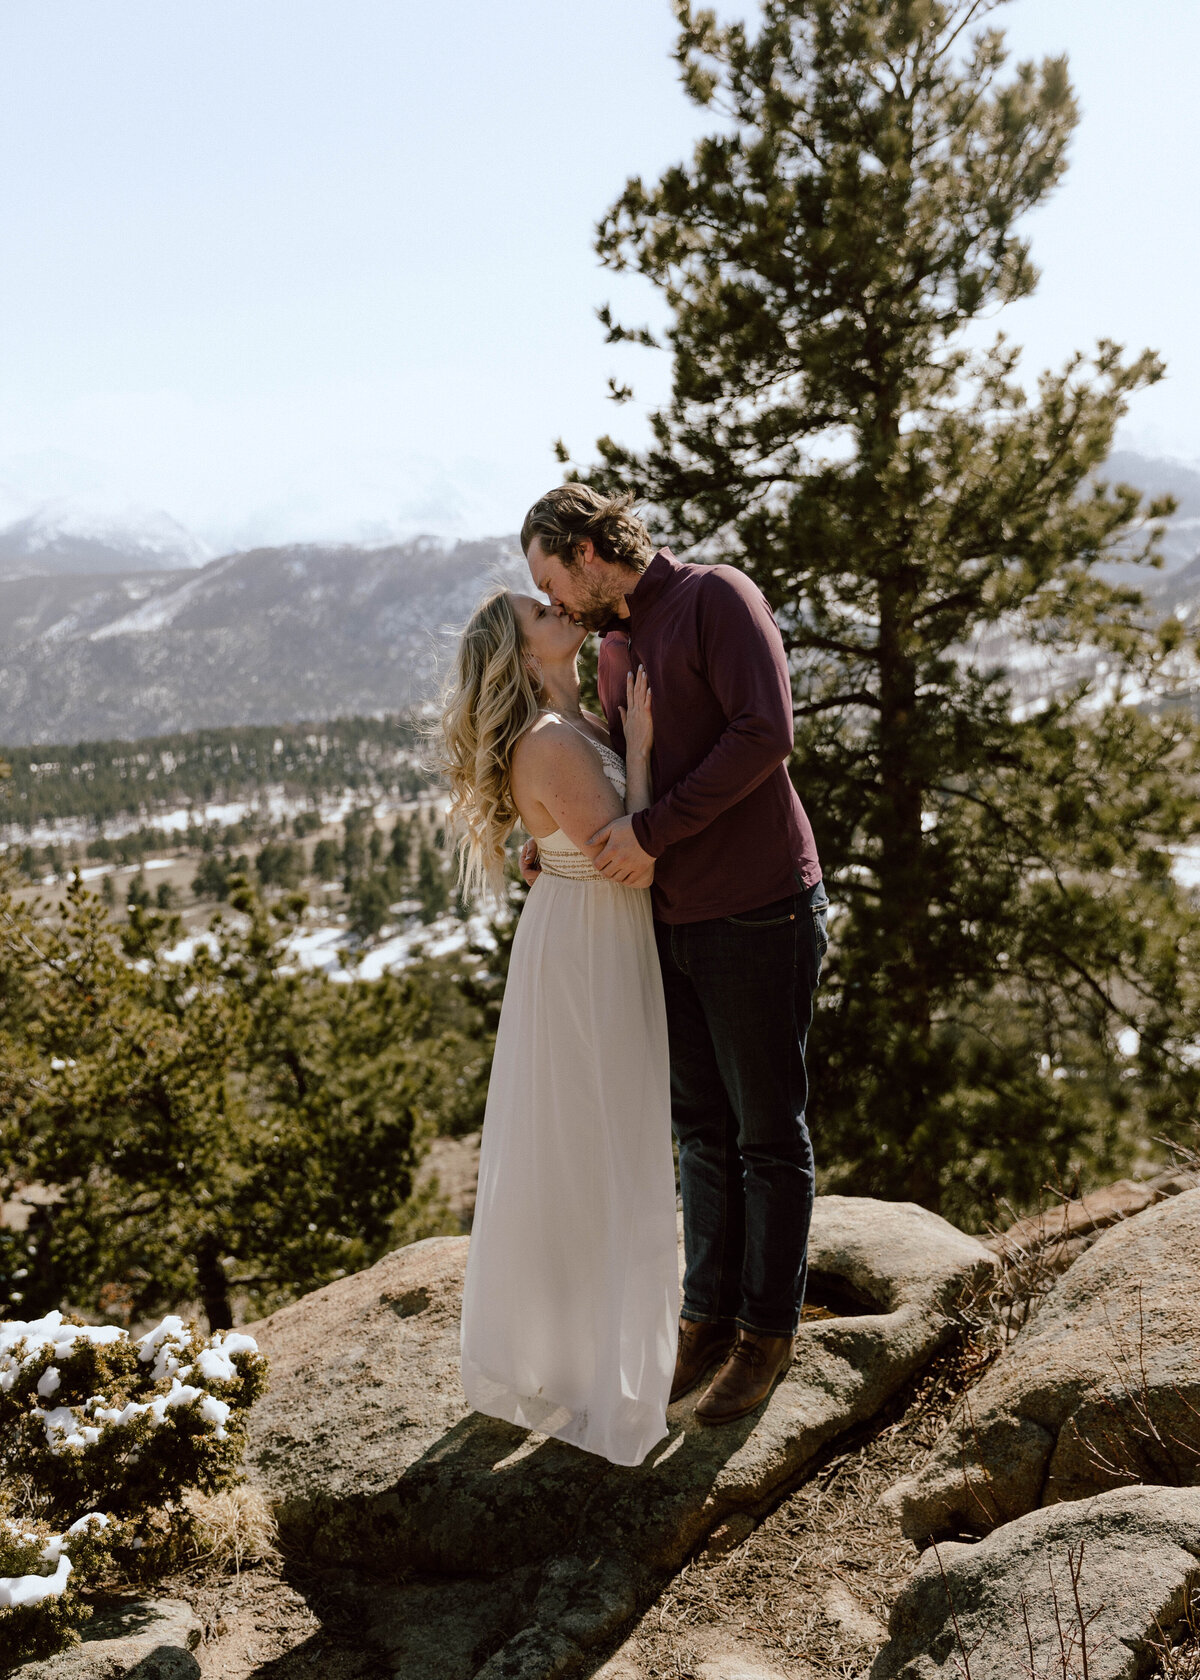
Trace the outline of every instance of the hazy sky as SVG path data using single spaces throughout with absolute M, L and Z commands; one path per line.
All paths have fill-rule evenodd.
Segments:
M 212 0 L 0 0 L 0 524 L 51 498 L 96 510 L 164 508 L 216 548 L 308 537 L 378 538 L 420 530 L 472 536 L 513 530 L 531 499 L 559 476 L 549 445 L 561 433 L 582 457 L 601 430 L 638 440 L 645 403 L 616 410 L 604 397 L 607 375 L 617 372 L 651 402 L 667 391 L 666 358 L 605 347 L 593 308 L 610 298 L 625 319 L 656 318 L 658 302 L 636 282 L 601 271 L 591 249 L 592 226 L 631 172 L 655 175 L 711 124 L 677 89 L 667 0 Z M 1187 0 L 1014 0 L 998 14 L 1020 56 L 1067 49 L 1084 113 L 1067 182 L 1028 226 L 1044 276 L 1038 297 L 1006 313 L 1005 327 L 1041 366 L 1105 335 L 1166 354 L 1171 378 L 1135 404 L 1126 438 L 1149 451 L 1200 458 L 1200 326 L 1197 322 L 1200 4 Z

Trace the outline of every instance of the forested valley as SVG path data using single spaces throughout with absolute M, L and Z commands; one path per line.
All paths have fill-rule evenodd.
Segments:
M 10 769 L 0 788 L 0 1109 L 0 1301 L 21 1316 L 68 1304 L 90 1316 L 132 1325 L 161 1310 L 201 1310 L 214 1329 L 366 1265 L 397 1243 L 463 1227 L 463 1206 L 450 1204 L 426 1158 L 439 1141 L 470 1137 L 480 1126 L 512 920 L 467 915 L 441 827 L 441 805 L 419 728 L 408 720 L 348 719 L 316 726 L 234 729 L 5 753 Z

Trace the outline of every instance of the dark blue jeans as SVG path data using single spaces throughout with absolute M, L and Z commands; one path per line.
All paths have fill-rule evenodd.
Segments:
M 807 1246 L 814 1194 L 814 1162 L 805 1114 L 808 1096 L 805 1050 L 826 942 L 826 892 L 820 883 L 796 896 L 730 917 L 672 926 L 656 922 L 669 1032 L 673 1126 L 678 1143 L 686 1260 L 681 1316 L 696 1323 L 729 1320 L 763 1335 L 791 1335 L 797 1326 L 805 1291 Z

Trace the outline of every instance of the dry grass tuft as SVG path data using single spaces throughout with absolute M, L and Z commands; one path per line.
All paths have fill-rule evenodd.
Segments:
M 243 1565 L 263 1562 L 277 1557 L 277 1529 L 269 1504 L 261 1493 L 243 1484 L 209 1495 L 197 1492 L 188 1496 L 187 1507 L 192 1517 L 195 1554 L 198 1559 L 218 1570 L 240 1572 Z
M 1181 1639 L 1177 1644 L 1163 1634 L 1158 1640 L 1149 1641 L 1150 1647 L 1156 1654 L 1155 1666 L 1151 1671 L 1152 1680 L 1200 1680 L 1200 1591 L 1194 1591 L 1189 1598 Z

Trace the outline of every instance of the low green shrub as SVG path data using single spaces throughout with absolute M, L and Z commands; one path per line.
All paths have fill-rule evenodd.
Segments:
M 0 1527 L 0 1663 L 10 1664 L 63 1647 L 89 1612 L 79 1594 L 107 1578 L 150 1579 L 181 1557 L 193 1533 L 188 1494 L 217 1492 L 238 1480 L 249 1408 L 265 1387 L 267 1367 L 252 1337 L 228 1330 L 206 1338 L 179 1317 L 170 1316 L 137 1340 L 116 1326 L 88 1326 L 54 1311 L 39 1320 L 0 1323 L 0 1485 L 11 1507 L 19 1489 L 21 1514 L 11 1510 Z

